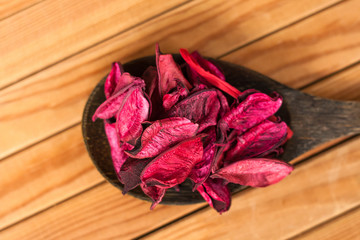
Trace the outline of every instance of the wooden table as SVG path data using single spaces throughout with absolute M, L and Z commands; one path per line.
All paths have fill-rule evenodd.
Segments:
M 205 204 L 182 206 L 159 206 L 153 211 L 149 211 L 150 203 L 123 195 L 99 174 L 90 160 L 83 142 L 80 123 L 85 102 L 93 88 L 109 70 L 113 61 L 127 62 L 139 57 L 153 54 L 155 43 L 159 42 L 164 52 L 177 52 L 179 48 L 196 49 L 204 55 L 246 66 L 289 86 L 317 96 L 342 100 L 360 100 L 360 1 L 318 0 L 196 1 L 175 0 L 169 1 L 154 0 L 114 1 L 92 0 L 2 0 L 0 7 L 0 49 L 1 57 L 0 74 L 0 239 L 128 239 L 132 238 L 157 239 L 360 239 L 360 136 L 339 139 L 320 147 L 293 161 L 297 168 L 290 176 L 278 184 L 263 189 L 249 189 L 234 196 L 230 211 L 220 216 Z

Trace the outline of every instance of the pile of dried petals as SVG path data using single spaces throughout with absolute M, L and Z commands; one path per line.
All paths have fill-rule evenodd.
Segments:
M 104 119 L 106 133 L 111 149 L 113 164 L 119 180 L 124 185 L 123 194 L 140 185 L 144 193 L 153 200 L 152 209 L 160 202 L 168 188 L 176 187 L 188 178 L 193 182 L 193 191 L 198 191 L 208 203 L 220 213 L 228 211 L 231 201 L 231 195 L 227 185 L 229 182 L 254 187 L 264 187 L 278 182 L 293 171 L 292 166 L 275 158 L 282 152 L 282 145 L 291 137 L 292 133 L 285 123 L 275 116 L 282 103 L 282 97 L 275 93 L 270 96 L 253 89 L 241 92 L 226 82 L 223 72 L 213 63 L 203 58 L 196 52 L 189 54 L 187 50 L 180 48 L 180 53 L 186 63 L 180 68 L 174 60 L 171 54 L 162 54 L 157 44 L 156 49 L 156 66 L 149 66 L 140 78 L 123 71 L 120 64 L 114 63 L 104 85 L 106 101 L 100 105 L 93 116 L 93 122 L 98 118 Z M 235 98 L 230 108 L 225 93 Z

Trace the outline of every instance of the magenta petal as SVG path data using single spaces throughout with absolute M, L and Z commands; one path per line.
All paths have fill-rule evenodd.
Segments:
M 168 116 L 173 117 L 184 117 L 189 119 L 194 122 L 199 124 L 199 132 L 210 126 L 216 126 L 218 117 L 220 110 L 220 103 L 218 97 L 217 90 L 211 89 L 207 89 L 195 93 L 189 96 L 177 104 L 167 112 Z
M 121 67 L 120 67 L 119 63 L 115 62 L 112 64 L 112 68 L 110 72 L 105 81 L 104 86 L 104 90 L 106 98 L 109 98 L 113 93 L 120 79 L 120 77 L 122 73 Z
M 215 155 L 216 151 L 216 144 L 215 146 L 216 136 L 215 127 L 211 127 L 207 132 L 208 136 L 205 141 L 204 146 L 203 156 L 201 161 L 197 163 L 191 171 L 188 177 L 188 178 L 192 180 L 194 184 L 193 191 L 195 191 L 199 185 L 200 185 L 207 179 L 210 174 L 211 167 L 214 160 Z
M 160 203 L 165 194 L 166 190 L 165 188 L 162 188 L 154 186 L 147 186 L 144 184 L 140 184 L 141 187 L 144 193 L 148 196 L 153 200 L 153 202 L 150 208 L 152 210 Z
M 240 134 L 259 123 L 268 118 L 278 111 L 282 103 L 282 98 L 278 95 L 273 98 L 265 94 L 261 93 L 255 93 L 250 95 L 243 101 L 236 106 L 231 109 L 224 116 L 220 121 L 220 125 L 226 124 L 230 128 L 238 130 Z
M 186 139 L 194 136 L 197 132 L 198 128 L 198 124 L 194 124 L 189 120 L 185 118 L 178 117 L 174 117 L 156 121 L 145 129 L 141 137 L 141 142 L 133 150 L 128 152 L 128 156 L 129 155 L 134 158 L 149 158 L 154 157 L 178 143 Z
M 211 176 L 213 178 L 222 178 L 228 181 L 233 183 L 247 186 L 258 187 L 264 187 L 278 182 L 284 178 L 288 175 L 293 171 L 293 166 L 285 162 L 278 160 L 273 159 L 257 158 L 241 160 L 220 169 Z
M 274 122 L 266 120 L 241 135 L 238 135 L 236 139 L 235 143 L 227 153 L 224 161 L 236 161 L 242 159 L 246 159 L 251 158 L 255 156 L 262 156 L 267 154 L 281 145 L 286 137 L 287 133 L 287 126 L 285 122 Z
M 145 97 L 141 89 L 137 87 L 128 95 L 126 99 L 124 99 L 123 103 L 118 112 L 116 118 L 116 127 L 119 137 L 121 141 L 128 142 L 134 144 L 137 138 L 141 135 L 142 129 L 141 123 L 148 119 L 150 107 L 148 100 Z
M 113 164 L 116 173 L 119 179 L 119 173 L 120 169 L 124 162 L 128 159 L 128 155 L 126 153 L 125 155 L 125 150 L 131 150 L 132 148 L 133 147 L 127 144 L 120 144 L 120 142 L 116 131 L 115 124 L 111 124 L 104 121 L 105 131 L 105 132 L 107 136 L 110 147 Z
M 165 94 L 163 98 L 163 106 L 165 110 L 166 111 L 170 109 L 172 107 L 180 100 L 184 99 L 189 93 L 188 89 L 180 82 L 178 82 L 177 85 L 177 89 L 174 91 L 170 93 Z
M 206 136 L 203 134 L 197 136 L 190 139 L 184 141 L 178 144 L 160 155 L 151 162 L 147 166 L 142 173 L 141 178 L 142 182 L 148 186 L 160 186 L 168 188 L 172 187 L 185 181 L 194 166 L 202 159 L 203 151 L 203 146 L 202 139 Z
M 176 87 L 177 83 L 177 81 L 180 81 L 186 88 L 191 89 L 192 87 L 188 81 L 186 80 L 181 71 L 181 70 L 177 64 L 174 60 L 171 54 L 164 54 L 166 55 L 161 54 L 158 43 L 156 46 L 156 61 L 159 78 L 159 84 L 160 96 L 164 97 L 163 96 L 168 93 L 171 89 Z
M 222 179 L 214 179 L 208 178 L 203 184 L 198 187 L 198 191 L 202 196 L 209 204 L 212 207 L 221 214 L 221 213 L 226 212 L 230 208 L 231 202 L 231 195 L 229 190 Z
M 141 182 L 140 176 L 142 171 L 151 160 L 147 159 L 138 159 L 128 158 L 122 165 L 119 172 L 119 177 L 120 181 L 124 184 L 123 193 L 124 194 L 138 186 Z

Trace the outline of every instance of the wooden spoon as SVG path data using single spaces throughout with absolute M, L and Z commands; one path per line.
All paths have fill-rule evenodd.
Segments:
M 325 99 L 309 95 L 288 87 L 273 80 L 261 74 L 241 66 L 218 60 L 212 59 L 224 71 L 227 81 L 241 91 L 253 88 L 265 93 L 270 94 L 275 91 L 283 97 L 284 101 L 283 105 L 277 114 L 290 126 L 294 133 L 294 137 L 284 146 L 284 153 L 280 158 L 286 161 L 289 161 L 305 153 L 315 147 L 326 142 L 342 137 L 360 133 L 360 102 L 340 101 Z M 84 140 L 89 154 L 100 173 L 111 183 L 122 190 L 122 185 L 118 180 L 114 171 L 109 148 L 104 130 L 103 122 L 99 120 L 92 122 L 91 118 L 97 108 L 105 99 L 103 88 L 105 77 L 96 87 L 91 94 L 85 107 L 82 123 Z M 204 201 L 202 197 L 196 192 L 192 192 L 192 186 L 189 180 L 180 185 L 180 193 L 173 189 L 169 189 L 163 199 L 162 204 L 190 204 Z M 150 56 L 132 61 L 123 65 L 125 71 L 135 76 L 141 77 L 142 74 L 148 66 L 155 66 L 155 56 Z M 142 191 L 137 188 L 128 193 L 141 199 L 150 200 Z M 230 187 L 233 194 L 245 188 L 231 183 Z M 175 61 L 180 64 L 184 63 L 180 55 L 176 54 L 174 56 Z

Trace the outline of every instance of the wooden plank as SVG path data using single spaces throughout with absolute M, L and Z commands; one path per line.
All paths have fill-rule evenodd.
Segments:
M 303 239 L 312 240 L 310 239 L 317 240 L 332 240 L 336 239 L 349 240 L 360 240 L 360 228 L 359 230 L 360 222 L 360 209 L 359 207 L 355 209 L 330 221 L 323 224 L 293 238 L 290 239 L 294 240 L 298 240 Z
M 127 29 L 132 27 L 146 20 L 185 1 L 183 0 L 168 1 L 154 0 L 150 1 L 144 0 L 128 1 L 112 0 L 114 1 L 91 0 L 84 1 L 62 0 L 56 0 L 54 1 L 44 1 L 29 9 L 6 19 L 0 22 L 0 51 L 3 59 L 7 60 L 0 65 L 0 71 L 4 77 L 0 83 L 0 87 L 3 87 L 26 76 L 82 50 Z
M 10 16 L 17 13 L 18 12 L 34 5 L 42 1 L 43 0 L 14 0 L 10 1 L 6 0 L 0 0 L 0 20 Z
M 95 168 L 89 158 L 84 145 L 81 132 L 81 128 L 79 125 L 48 140 L 34 146 L 22 152 L 0 162 L 0 200 L 1 204 L 0 211 L 0 229 L 10 225 L 20 220 L 44 209 L 95 185 L 104 180 Z
M 82 191 L 103 181 L 92 165 L 84 147 L 79 125 L 41 143 L 0 162 L 0 175 L 4 181 L 0 182 L 0 201 L 5 208 L 0 208 L 0 229 L 15 223 L 25 218 L 35 214 Z M 355 77 L 351 85 L 344 89 L 341 87 L 331 88 L 321 94 L 324 97 L 331 97 L 340 95 L 349 88 L 355 87 L 359 84 L 360 78 Z M 332 78 L 326 79 L 305 90 L 312 89 L 314 94 L 321 93 L 322 89 L 315 86 L 319 84 L 326 86 L 326 82 L 331 82 L 336 80 L 339 87 L 343 79 L 339 77 L 335 74 Z M 355 66 L 340 74 L 345 76 L 347 71 L 351 72 L 359 66 Z M 180 214 L 184 215 L 190 211 L 186 209 Z M 359 96 L 354 100 L 360 100 Z M 28 181 L 23 180 L 24 176 Z M 14 184 L 14 182 L 19 182 L 19 184 Z M 133 214 L 139 214 L 137 211 Z
M 360 151 L 359 147 L 360 141 L 359 137 L 307 162 L 298 166 L 292 174 L 281 182 L 268 188 L 252 189 L 234 197 L 230 211 L 220 216 L 212 209 L 208 208 L 202 211 L 162 229 L 150 235 L 145 239 L 269 239 L 286 239 L 356 206 L 360 205 L 360 174 Z
M 263 1 L 261 7 L 257 5 L 259 15 L 250 14 L 252 17 L 245 15 L 251 6 L 256 9 L 249 1 L 227 1 L 219 5 L 219 1 L 192 2 L 170 12 L 147 23 L 130 30 L 62 62 L 2 91 L 0 97 L 0 112 L 2 112 L 0 130 L 4 134 L 0 142 L 0 159 L 26 146 L 30 145 L 75 123 L 80 121 L 84 104 L 93 87 L 109 70 L 112 61 L 119 60 L 125 62 L 141 56 L 153 54 L 155 42 L 160 42 L 163 50 L 170 52 L 177 52 L 180 46 L 192 49 L 197 48 L 208 55 L 215 57 L 226 52 L 244 41 L 256 38 L 260 34 L 267 33 L 266 25 L 272 30 L 272 22 L 264 21 L 280 11 L 284 17 L 282 21 L 278 20 L 278 27 L 285 25 L 294 19 L 294 15 L 301 17 L 315 10 L 330 4 L 335 1 L 308 1 L 307 9 L 302 12 L 297 11 L 288 13 L 293 5 L 288 1 L 284 0 L 280 1 L 269 0 Z M 222 39 L 224 27 L 217 24 L 220 18 L 226 20 L 229 16 L 240 16 L 239 20 L 233 17 L 223 24 L 228 26 L 227 31 L 236 35 L 241 30 L 246 33 L 253 20 L 261 16 L 264 23 L 269 23 L 250 31 L 254 35 L 249 35 L 243 40 L 238 40 L 234 37 L 229 37 L 233 42 L 227 40 L 226 44 L 221 44 L 216 48 L 208 49 L 203 42 L 209 39 Z M 271 5 L 270 11 L 265 10 Z M 347 58 L 342 61 L 347 62 Z M 248 17 L 240 17 L 244 15 Z
M 301 87 L 313 81 L 358 61 L 360 54 L 360 20 L 358 10 L 360 7 L 360 1 L 346 1 L 317 15 L 307 19 L 286 29 L 233 53 L 228 55 L 223 59 L 225 60 L 243 65 L 260 72 L 288 85 L 294 87 Z
M 179 218 L 186 212 L 190 212 L 199 207 L 200 204 L 180 206 L 171 206 L 159 205 L 154 211 L 149 211 L 150 203 L 136 199 L 130 196 L 122 196 L 121 192 L 109 184 L 104 184 L 66 202 L 57 205 L 52 208 L 18 224 L 12 227 L 0 232 L 0 239 L 44 239 L 44 240 L 57 239 L 130 239 L 162 225 L 173 219 Z

